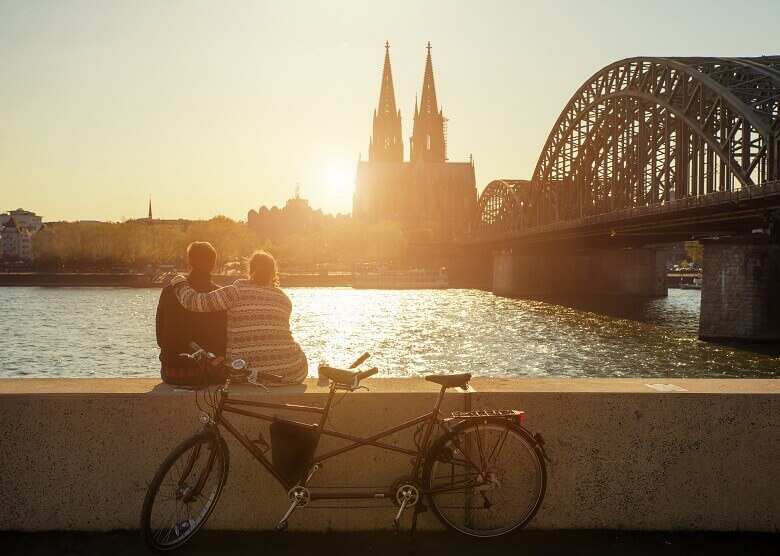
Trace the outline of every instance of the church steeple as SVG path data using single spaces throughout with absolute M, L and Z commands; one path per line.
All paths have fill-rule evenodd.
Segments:
M 152 213 L 152 205 L 151 196 L 149 199 L 148 218 L 150 220 L 154 219 L 153 218 Z
M 384 49 L 386 49 L 378 109 L 374 111 L 373 124 L 373 134 L 369 144 L 369 162 L 403 162 L 403 142 L 401 130 L 401 115 L 396 106 L 389 51 L 390 45 L 387 41 Z
M 415 113 L 412 138 L 411 139 L 411 161 L 416 162 L 421 159 L 427 162 L 446 162 L 446 148 L 444 132 L 444 117 L 442 111 L 438 108 L 432 64 L 430 41 L 427 46 L 427 55 L 425 67 L 423 85 L 419 108 L 415 104 Z

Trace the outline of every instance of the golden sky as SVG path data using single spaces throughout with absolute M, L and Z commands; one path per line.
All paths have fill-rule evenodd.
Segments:
M 402 113 L 404 137 L 409 138 L 415 96 L 421 89 L 427 41 L 431 40 L 438 98 L 448 119 L 448 154 L 451 161 L 466 161 L 473 152 L 479 191 L 493 178 L 529 178 L 549 131 L 569 98 L 588 77 L 610 62 L 633 56 L 754 56 L 779 53 L 780 2 L 754 0 L 748 8 L 734 1 L 475 2 L 339 1 L 316 2 L 88 1 L 29 2 L 5 0 L 0 3 L 0 212 L 23 206 L 51 220 L 115 220 L 144 216 L 150 194 L 158 218 L 207 218 L 219 213 L 242 220 L 250 208 L 285 203 L 299 181 L 303 198 L 329 212 L 350 212 L 355 166 L 359 154 L 367 155 L 372 113 L 378 100 L 385 41 L 390 40 L 397 103 Z

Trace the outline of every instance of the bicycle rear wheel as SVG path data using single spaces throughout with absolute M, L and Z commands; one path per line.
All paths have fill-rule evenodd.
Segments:
M 177 549 L 190 539 L 203 525 L 215 507 L 227 478 L 227 445 L 212 431 L 204 431 L 193 436 L 176 447 L 160 466 L 147 491 L 142 510 L 140 527 L 143 540 L 148 547 L 158 552 L 167 552 Z
M 546 488 L 546 468 L 535 441 L 525 430 L 503 419 L 487 419 L 464 421 L 455 426 L 451 437 L 444 435 L 436 441 L 429 451 L 423 474 L 423 483 L 426 487 L 428 501 L 435 515 L 445 526 L 468 535 L 478 537 L 493 537 L 503 535 L 528 523 L 540 507 Z

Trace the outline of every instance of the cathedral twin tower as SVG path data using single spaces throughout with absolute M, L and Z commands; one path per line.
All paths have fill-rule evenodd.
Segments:
M 468 231 L 468 225 L 476 208 L 477 197 L 473 162 L 463 163 L 447 162 L 445 126 L 446 120 L 438 107 L 433 72 L 430 43 L 428 43 L 422 92 L 419 105 L 415 103 L 413 131 L 410 141 L 410 161 L 405 163 L 401 115 L 396 105 L 388 43 L 386 43 L 384 64 L 378 109 L 374 110 L 372 135 L 369 144 L 369 161 L 358 161 L 353 216 L 366 220 L 399 220 L 409 228 L 422 227 L 429 228 L 435 240 L 461 239 Z
M 427 162 L 446 162 L 446 147 L 444 129 L 445 120 L 441 110 L 438 110 L 431 56 L 431 47 L 428 43 L 421 101 L 419 107 L 416 100 L 412 138 L 410 140 L 410 161 L 414 162 L 421 159 Z M 373 126 L 373 134 L 369 146 L 369 161 L 382 162 L 403 162 L 403 142 L 401 130 L 401 115 L 396 106 L 389 51 L 389 41 L 385 46 L 385 56 L 378 110 L 374 111 Z

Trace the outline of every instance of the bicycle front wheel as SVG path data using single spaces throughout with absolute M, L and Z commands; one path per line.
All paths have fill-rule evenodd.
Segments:
M 447 527 L 474 537 L 493 537 L 500 536 L 527 524 L 539 509 L 546 489 L 546 468 L 535 441 L 527 431 L 503 419 L 487 419 L 463 421 L 453 428 L 452 436 L 443 435 L 431 446 L 423 473 L 423 483 L 426 487 L 428 501 L 435 515 Z
M 143 540 L 148 547 L 158 552 L 167 552 L 177 549 L 190 539 L 203 525 L 216 505 L 227 478 L 227 446 L 213 431 L 204 431 L 193 436 L 176 447 L 161 465 L 149 487 L 143 504 L 140 527 Z

